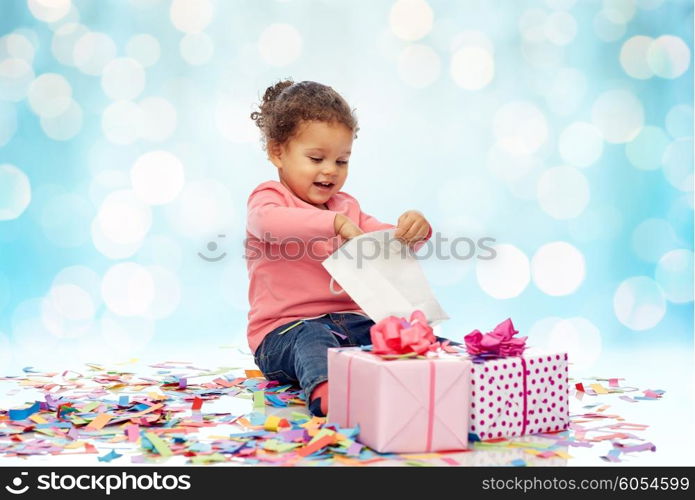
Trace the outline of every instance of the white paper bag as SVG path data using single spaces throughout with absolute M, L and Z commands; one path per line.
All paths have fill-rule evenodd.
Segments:
M 408 319 L 414 310 L 419 309 L 424 313 L 430 324 L 435 324 L 449 318 L 436 299 L 417 259 L 406 250 L 403 243 L 395 238 L 395 228 L 363 234 L 348 241 L 321 263 L 333 278 L 330 283 L 332 293 L 347 293 L 371 319 L 377 322 L 391 315 Z M 343 290 L 334 290 L 333 279 L 338 283 Z

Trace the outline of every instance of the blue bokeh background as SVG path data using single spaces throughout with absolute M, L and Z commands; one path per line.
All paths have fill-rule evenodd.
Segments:
M 266 1 L 160 0 L 102 1 L 76 0 L 3 1 L 0 18 L 0 366 L 15 367 L 65 360 L 90 361 L 245 344 L 248 282 L 243 254 L 246 198 L 255 185 L 278 176 L 262 150 L 259 134 L 249 116 L 267 86 L 287 77 L 330 84 L 355 108 L 360 124 L 345 190 L 357 198 L 366 212 L 391 223 L 406 209 L 419 209 L 444 237 L 496 238 L 501 257 L 491 262 L 426 259 L 422 262 L 438 298 L 452 319 L 439 327 L 444 335 L 458 339 L 476 327 L 486 332 L 508 316 L 534 343 L 569 348 L 577 365 L 589 369 L 619 351 L 646 350 L 656 343 L 682 352 L 693 349 L 693 31 L 693 3 L 685 0 L 403 1 L 349 2 L 323 0 Z M 217 262 L 202 260 L 199 255 L 226 256 Z

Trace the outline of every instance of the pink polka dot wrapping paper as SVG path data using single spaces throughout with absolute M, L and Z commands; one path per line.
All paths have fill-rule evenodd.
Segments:
M 483 440 L 566 430 L 569 425 L 569 413 L 568 398 L 569 390 L 567 353 L 547 353 L 534 350 L 527 350 L 523 357 L 514 357 L 490 359 L 480 363 L 474 363 L 471 369 L 470 394 L 469 433 L 472 439 Z

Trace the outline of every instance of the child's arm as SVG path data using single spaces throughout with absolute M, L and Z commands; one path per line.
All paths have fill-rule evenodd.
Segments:
M 253 235 L 261 240 L 276 243 L 292 238 L 307 241 L 316 237 L 332 237 L 336 235 L 335 224 L 336 212 L 328 210 L 313 210 L 284 206 L 284 200 L 280 194 L 271 190 L 264 190 L 253 193 L 248 202 L 247 230 Z

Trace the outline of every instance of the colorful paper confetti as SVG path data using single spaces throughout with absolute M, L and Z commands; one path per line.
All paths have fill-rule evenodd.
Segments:
M 571 428 L 567 431 L 516 438 L 473 442 L 468 453 L 452 456 L 446 453 L 412 454 L 379 454 L 359 443 L 359 428 L 341 429 L 323 419 L 307 415 L 303 392 L 298 387 L 265 380 L 258 370 L 245 370 L 240 377 L 237 369 L 225 367 L 209 371 L 187 362 L 168 361 L 149 366 L 157 371 L 152 375 L 139 376 L 131 372 L 114 370 L 95 364 L 87 364 L 84 374 L 72 371 L 46 373 L 31 367 L 24 368 L 24 376 L 7 376 L 0 379 L 44 392 L 44 401 L 27 402 L 24 407 L 0 409 L 0 456 L 17 457 L 53 455 L 93 454 L 99 463 L 126 459 L 131 463 L 160 463 L 178 456 L 192 464 L 207 465 L 229 462 L 278 465 L 368 465 L 387 460 L 413 466 L 462 466 L 472 456 L 477 462 L 521 466 L 572 460 L 572 449 L 596 447 L 600 461 L 620 462 L 624 456 L 657 450 L 655 445 L 636 434 L 648 430 L 649 425 L 626 422 L 614 412 L 608 399 L 582 406 L 586 413 L 571 415 Z M 614 398 L 633 403 L 664 398 L 665 390 L 628 388 L 620 378 L 597 379 L 576 383 L 577 392 L 598 398 Z M 233 412 L 221 402 L 244 402 L 245 411 Z M 207 430 L 203 438 L 200 431 L 208 428 L 235 428 L 235 432 Z M 293 404 L 303 411 L 288 412 Z M 625 396 L 625 392 L 637 393 L 642 396 Z M 282 417 L 273 411 L 283 411 Z

